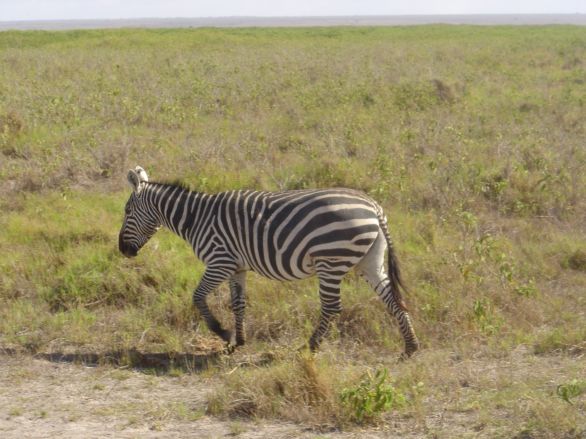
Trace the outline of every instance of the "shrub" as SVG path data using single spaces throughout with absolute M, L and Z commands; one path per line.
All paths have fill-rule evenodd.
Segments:
M 340 396 L 342 401 L 350 410 L 353 417 L 357 422 L 361 423 L 365 421 L 374 419 L 394 407 L 402 406 L 405 402 L 405 396 L 391 385 L 388 379 L 388 372 L 387 368 L 378 369 L 373 373 L 370 371 L 364 376 L 359 384 L 355 387 L 346 388 L 342 391 Z
M 586 380 L 573 379 L 569 383 L 558 385 L 556 392 L 559 397 L 566 402 L 573 405 L 571 399 L 579 396 L 586 393 Z

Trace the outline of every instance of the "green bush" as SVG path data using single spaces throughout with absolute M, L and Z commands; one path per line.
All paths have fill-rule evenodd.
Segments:
M 405 396 L 390 383 L 387 368 L 378 369 L 373 373 L 369 370 L 357 386 L 343 389 L 340 395 L 341 400 L 349 409 L 351 414 L 356 421 L 360 423 L 366 420 L 371 420 L 379 416 L 383 413 L 395 407 L 399 407 L 405 404 L 406 400 Z
M 586 380 L 573 379 L 569 382 L 564 384 L 559 385 L 556 390 L 557 395 L 563 400 L 568 403 L 572 405 L 572 398 L 575 398 L 585 393 L 586 393 Z

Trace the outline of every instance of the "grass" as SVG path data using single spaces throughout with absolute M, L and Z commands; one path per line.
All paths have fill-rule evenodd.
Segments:
M 184 243 L 167 232 L 159 232 L 134 261 L 117 254 L 117 236 L 128 191 L 124 174 L 138 163 L 155 179 L 182 179 L 200 190 L 209 192 L 242 187 L 273 190 L 325 186 L 349 186 L 368 192 L 385 206 L 410 293 L 407 298 L 424 351 L 419 359 L 397 366 L 393 359 L 402 348 L 397 329 L 367 285 L 352 275 L 343 284 L 343 314 L 317 359 L 300 357 L 290 349 L 304 344 L 317 319 L 316 280 L 277 284 L 251 274 L 247 326 L 249 344 L 239 356 L 276 351 L 275 360 L 263 367 L 240 367 L 237 359 L 218 363 L 222 383 L 210 398 L 209 411 L 219 416 L 277 418 L 312 424 L 352 428 L 351 415 L 340 398 L 344 389 L 358 389 L 367 371 L 389 369 L 389 384 L 406 402 L 369 422 L 386 423 L 396 413 L 429 434 L 443 429 L 425 422 L 437 403 L 453 414 L 466 413 L 482 431 L 550 437 L 585 431 L 583 396 L 571 406 L 558 398 L 546 368 L 529 380 L 509 381 L 505 375 L 483 380 L 465 371 L 485 372 L 473 361 L 499 362 L 526 348 L 523 360 L 531 376 L 531 361 L 563 362 L 556 386 L 566 385 L 584 374 L 572 365 L 586 349 L 585 276 L 586 159 L 584 114 L 586 37 L 580 26 L 524 27 L 423 26 L 383 28 L 117 30 L 0 33 L 0 230 L 0 348 L 45 352 L 108 352 L 137 349 L 148 352 L 213 352 L 221 346 L 190 307 L 191 293 L 204 269 Z M 210 301 L 223 322 L 231 322 L 226 285 Z M 174 410 L 192 416 L 178 404 Z
M 572 404 L 571 399 L 580 396 L 586 392 L 586 380 L 574 379 L 568 383 L 562 384 L 557 387 L 557 393 L 559 397 L 567 403 Z

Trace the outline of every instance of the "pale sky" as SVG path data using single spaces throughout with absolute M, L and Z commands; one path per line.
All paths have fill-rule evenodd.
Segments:
M 334 16 L 357 15 L 484 14 L 563 14 L 586 13 L 586 0 L 395 0 L 152 0 L 0 0 L 0 21 L 27 20 L 92 19 L 135 18 L 221 17 L 236 16 Z

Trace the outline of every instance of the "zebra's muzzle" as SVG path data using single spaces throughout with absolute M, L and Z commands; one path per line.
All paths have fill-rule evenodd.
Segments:
M 135 246 L 131 244 L 126 243 L 123 239 L 121 233 L 119 236 L 119 249 L 122 254 L 127 257 L 134 257 L 136 256 L 138 252 L 138 248 Z

